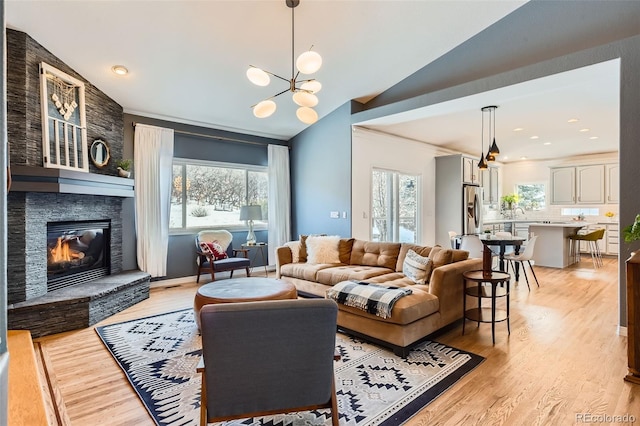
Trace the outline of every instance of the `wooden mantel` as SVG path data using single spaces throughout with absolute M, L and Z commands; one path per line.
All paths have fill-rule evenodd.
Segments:
M 62 169 L 26 166 L 11 166 L 12 179 L 11 192 L 37 192 L 97 195 L 119 197 L 134 197 L 134 180 L 130 178 L 124 178 L 94 173 L 89 173 Z

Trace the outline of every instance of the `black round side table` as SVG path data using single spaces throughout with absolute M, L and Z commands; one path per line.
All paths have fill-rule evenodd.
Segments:
M 492 327 L 492 340 L 495 345 L 495 322 L 506 321 L 509 334 L 510 334 L 509 312 L 510 308 L 510 276 L 507 272 L 491 271 L 487 273 L 481 270 L 475 270 L 473 271 L 468 271 L 463 274 L 464 279 L 463 283 L 464 287 L 463 296 L 463 325 L 462 334 L 464 335 L 466 319 L 476 321 L 479 327 L 481 322 L 486 323 L 491 323 Z M 466 305 L 467 296 L 478 298 L 478 307 L 467 310 Z M 506 303 L 506 310 L 500 309 L 496 309 L 496 300 L 501 297 L 505 297 Z M 491 298 L 491 308 L 482 308 L 482 299 Z M 467 286 L 467 282 L 477 283 L 477 286 Z M 503 284 L 503 286 L 498 287 L 499 284 Z

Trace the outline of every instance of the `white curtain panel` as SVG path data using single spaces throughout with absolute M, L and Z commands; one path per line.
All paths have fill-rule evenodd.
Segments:
M 269 194 L 268 219 L 268 256 L 270 265 L 275 264 L 275 249 L 287 242 L 291 240 L 291 229 L 290 208 L 291 204 L 290 195 L 289 150 L 287 146 L 283 146 L 270 144 L 268 147 L 268 172 Z
M 145 125 L 137 124 L 135 128 L 134 146 L 135 188 L 135 218 L 137 242 L 137 261 L 139 269 L 148 273 L 153 277 L 159 277 L 166 276 L 166 271 L 169 231 L 170 200 L 172 177 L 172 165 L 174 138 L 174 130 Z

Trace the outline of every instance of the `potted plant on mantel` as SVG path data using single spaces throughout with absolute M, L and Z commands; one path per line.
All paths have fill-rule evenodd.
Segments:
M 630 383 L 640 384 L 640 249 L 631 253 L 631 256 L 626 261 L 627 319 L 628 355 L 628 374 L 624 379 Z M 631 243 L 640 240 L 640 213 L 631 225 L 626 226 L 623 230 L 624 242 Z
M 117 161 L 116 166 L 117 166 L 118 174 L 120 177 L 129 178 L 130 176 L 130 170 L 132 162 L 131 159 L 122 159 Z

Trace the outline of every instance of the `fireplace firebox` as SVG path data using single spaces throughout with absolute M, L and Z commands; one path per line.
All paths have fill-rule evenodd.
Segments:
M 47 223 L 47 291 L 52 291 L 73 285 L 103 277 L 110 274 L 110 252 L 111 220 L 90 220 L 88 221 L 77 221 L 51 222 Z

